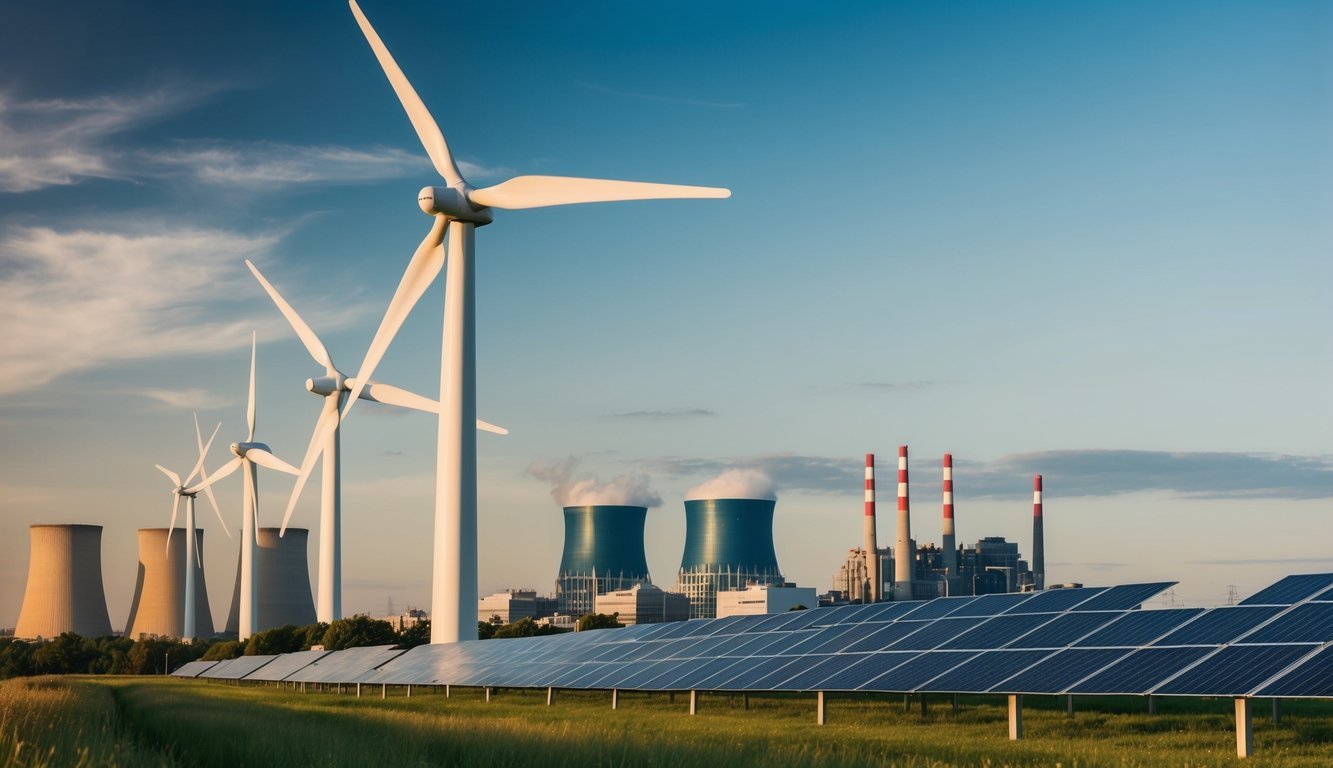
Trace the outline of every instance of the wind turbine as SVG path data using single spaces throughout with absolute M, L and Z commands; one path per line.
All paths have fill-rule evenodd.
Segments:
M 244 640 L 250 636 L 258 623 L 255 572 L 255 550 L 258 534 L 257 518 L 258 510 L 257 481 L 257 467 L 261 466 L 294 475 L 299 474 L 299 470 L 273 455 L 268 445 L 254 441 L 256 422 L 255 369 L 255 337 L 252 333 L 252 345 L 247 412 L 248 433 L 245 441 L 231 443 L 230 448 L 235 457 L 221 468 L 210 478 L 196 485 L 186 489 L 185 493 L 198 493 L 245 465 L 242 532 L 241 569 L 241 586 L 238 639 Z
M 169 558 L 171 537 L 176 522 L 180 499 L 186 497 L 185 591 L 184 616 L 181 639 L 191 643 L 197 635 L 195 577 L 196 567 L 202 571 L 201 558 L 196 547 L 195 502 L 197 491 L 186 488 L 198 474 L 204 482 L 208 480 L 204 467 L 205 458 L 221 425 L 216 427 L 207 444 L 203 443 L 196 414 L 195 427 L 199 456 L 196 464 L 184 481 L 174 472 L 159 464 L 155 465 L 173 484 L 173 501 L 170 525 L 168 529 L 166 550 Z M 208 498 L 222 524 L 222 529 L 230 539 L 230 535 L 210 488 L 205 488 Z
M 324 367 L 325 375 L 306 380 L 306 389 L 325 400 L 316 428 L 317 432 L 327 419 L 333 427 L 326 431 L 319 449 L 323 456 L 321 494 L 317 620 L 326 623 L 341 619 L 341 458 L 340 454 L 341 430 L 340 408 L 355 382 L 338 369 L 319 337 L 249 259 L 246 265 L 289 323 L 315 362 Z M 431 413 L 439 413 L 438 402 L 394 386 L 372 381 L 360 390 L 360 399 L 404 407 Z M 282 522 L 280 535 L 284 535 L 301 489 L 297 487 Z M 509 431 L 478 419 L 476 428 L 504 435 Z
M 407 315 L 441 270 L 440 246 L 448 230 L 448 248 L 443 330 L 432 594 L 432 643 L 476 639 L 477 572 L 476 468 L 475 415 L 475 319 L 474 228 L 491 223 L 493 209 L 524 209 L 582 203 L 648 199 L 730 197 L 727 189 L 553 176 L 520 176 L 491 187 L 476 189 L 462 177 L 439 127 L 355 1 L 349 0 L 350 7 L 427 153 L 446 186 L 427 186 L 418 193 L 418 206 L 435 221 L 411 259 L 357 375 L 342 415 L 347 415 Z M 317 430 L 302 465 L 297 487 L 310 472 L 323 432 Z

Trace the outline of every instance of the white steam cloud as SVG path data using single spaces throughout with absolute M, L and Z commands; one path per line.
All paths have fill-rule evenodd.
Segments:
M 650 479 L 646 474 L 634 472 L 620 475 L 604 482 L 593 473 L 576 473 L 579 460 L 572 456 L 558 461 L 539 460 L 532 463 L 526 471 L 527 475 L 552 484 L 551 494 L 559 506 L 621 505 L 626 506 L 656 507 L 662 505 L 662 498 L 651 488 Z
M 752 469 L 733 468 L 724 471 L 714 478 L 687 490 L 685 496 L 686 500 L 703 499 L 751 499 L 776 500 L 776 486 L 771 477 L 763 471 Z

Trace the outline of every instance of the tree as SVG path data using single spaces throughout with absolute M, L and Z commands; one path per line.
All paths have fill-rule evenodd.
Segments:
M 323 638 L 323 644 L 326 650 L 332 651 L 355 647 L 397 644 L 398 638 L 391 625 L 385 621 L 373 619 L 363 615 L 359 615 L 335 621 L 330 624 Z
M 98 656 L 95 643 L 87 640 L 72 632 L 66 632 L 55 638 L 40 645 L 35 651 L 33 656 L 34 668 L 37 674 L 77 674 L 86 673 L 90 665 Z
M 0 679 L 36 674 L 32 658 L 37 644 L 9 638 L 0 639 Z
M 577 631 L 583 631 L 595 629 L 602 629 L 619 628 L 625 626 L 618 621 L 618 612 L 610 615 L 595 613 L 584 614 L 578 621 L 577 626 Z
M 431 638 L 431 624 L 429 620 L 425 619 L 405 627 L 398 635 L 398 645 L 402 648 L 410 648 L 429 643 Z
M 303 628 L 304 634 L 301 646 L 299 650 L 310 650 L 312 646 L 321 644 L 326 633 L 329 625 L 323 622 L 317 622 Z
M 302 650 L 302 645 L 306 636 L 305 628 L 292 625 L 287 625 L 257 633 L 251 636 L 246 643 L 244 655 L 267 655 L 288 653 Z
M 504 625 L 494 629 L 492 637 L 497 639 L 504 638 L 529 637 L 537 635 L 539 627 L 531 618 L 526 617 L 516 622 Z
M 478 637 L 483 640 L 492 638 L 495 634 L 497 627 L 493 624 L 489 622 L 478 622 Z
M 210 647 L 201 657 L 202 660 L 211 661 L 218 661 L 235 658 L 241 655 L 243 650 L 243 646 L 239 641 L 229 640 L 216 643 Z

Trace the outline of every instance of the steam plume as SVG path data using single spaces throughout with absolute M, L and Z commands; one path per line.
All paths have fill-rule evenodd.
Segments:
M 686 491 L 685 498 L 689 500 L 696 499 L 722 499 L 727 498 L 776 500 L 776 484 L 767 474 L 760 470 L 733 468 L 724 471 L 716 477 Z
M 571 456 L 557 461 L 536 460 L 527 469 L 525 474 L 551 484 L 551 495 L 559 506 L 623 505 L 628 506 L 654 507 L 662 505 L 662 499 L 651 487 L 651 480 L 646 474 L 633 472 L 616 476 L 604 482 L 594 473 L 577 473 L 579 460 Z

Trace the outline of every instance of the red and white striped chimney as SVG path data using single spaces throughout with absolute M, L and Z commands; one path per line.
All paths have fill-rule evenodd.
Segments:
M 879 560 L 877 552 L 876 519 L 875 468 L 874 453 L 867 453 L 865 467 L 864 537 L 864 542 L 867 576 L 867 582 L 863 595 L 863 603 L 877 602 L 881 599 L 882 585 L 882 578 L 879 571 Z
M 898 494 L 897 535 L 894 554 L 895 569 L 894 600 L 913 600 L 912 577 L 914 568 L 915 554 L 910 535 L 910 520 L 908 486 L 908 447 L 904 445 L 899 447 L 898 470 Z
M 943 457 L 943 517 L 942 548 L 943 564 L 946 570 L 946 579 L 958 579 L 958 566 L 955 533 L 952 465 L 952 453 L 945 453 Z
M 1043 591 L 1045 582 L 1044 555 L 1043 507 L 1042 492 L 1042 475 L 1034 475 L 1033 510 L 1033 551 L 1032 566 L 1035 588 Z

